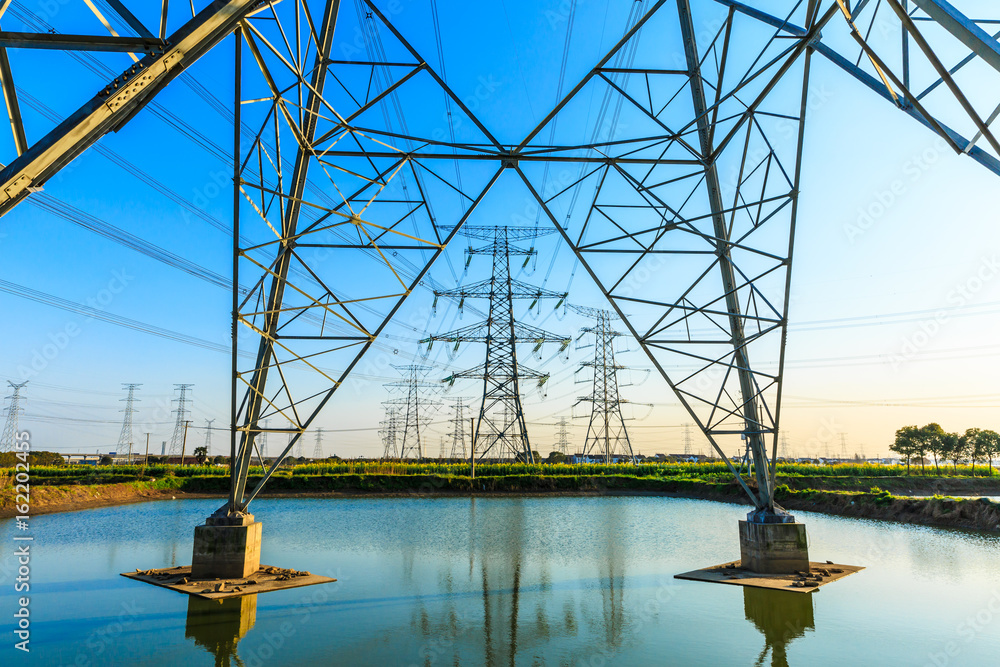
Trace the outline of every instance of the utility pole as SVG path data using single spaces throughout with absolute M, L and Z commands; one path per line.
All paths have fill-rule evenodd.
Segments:
M 187 435 L 188 427 L 191 422 L 192 421 L 188 420 L 184 422 L 182 439 L 181 454 L 180 465 L 184 466 L 186 447 L 186 439 Z
M 187 406 L 189 401 L 187 394 L 188 389 L 194 386 L 193 384 L 175 384 L 175 389 L 179 390 L 179 397 L 171 402 L 178 402 L 178 408 L 174 411 L 177 415 L 174 429 L 170 443 L 169 455 L 174 456 L 183 449 L 182 441 L 184 437 L 184 432 L 186 428 L 185 421 L 189 410 Z
M 487 246 L 467 248 L 470 262 L 473 255 L 492 255 L 492 273 L 489 279 L 464 287 L 435 292 L 435 305 L 438 297 L 457 298 L 463 305 L 465 298 L 489 299 L 489 314 L 486 320 L 470 326 L 426 338 L 420 343 L 428 343 L 428 351 L 436 340 L 453 343 L 455 352 L 462 342 L 486 343 L 486 358 L 484 363 L 474 368 L 454 373 L 443 381 L 453 384 L 456 379 L 482 379 L 484 390 L 474 439 L 487 437 L 486 445 L 480 448 L 480 458 L 492 453 L 501 459 L 507 456 L 532 463 L 533 458 L 522 405 L 520 382 L 526 379 L 537 380 L 540 389 L 548 379 L 548 374 L 532 370 L 519 364 L 517 357 L 517 342 L 528 341 L 535 343 L 534 353 L 546 342 L 560 343 L 560 352 L 568 347 L 570 339 L 528 325 L 515 319 L 513 304 L 514 299 L 530 299 L 529 311 L 542 299 L 557 299 L 557 309 L 565 300 L 566 294 L 551 291 L 513 279 L 510 268 L 510 256 L 525 256 L 525 266 L 536 253 L 535 248 L 523 249 L 512 243 L 538 238 L 556 230 L 530 227 L 488 226 L 484 227 L 466 226 L 462 233 L 469 239 L 487 241 Z
M 2 437 L 0 441 L 0 451 L 6 452 L 10 451 L 14 451 L 14 445 L 16 441 L 18 433 L 18 415 L 24 411 L 20 404 L 21 397 L 20 390 L 25 387 L 28 381 L 18 384 L 8 381 L 8 385 L 14 389 L 13 394 L 5 398 L 10 399 L 10 404 L 7 409 L 7 418 Z
M 593 382 L 591 395 L 578 398 L 578 402 L 590 402 L 593 406 L 582 453 L 587 454 L 595 451 L 601 454 L 606 464 L 612 463 L 616 455 L 624 456 L 632 463 L 636 463 L 620 405 L 630 402 L 619 395 L 618 372 L 627 368 L 616 363 L 615 359 L 614 340 L 623 334 L 611 328 L 611 320 L 618 317 L 610 311 L 576 306 L 569 306 L 574 312 L 596 319 L 595 325 L 581 331 L 595 335 L 595 355 L 593 361 L 582 362 L 581 368 L 593 368 Z
M 128 456 L 127 460 L 130 465 L 132 461 L 133 431 L 133 419 L 132 414 L 138 411 L 133 407 L 135 401 L 139 400 L 134 397 L 135 390 L 143 385 L 136 383 L 123 383 L 123 388 L 128 390 L 127 398 L 119 399 L 126 402 L 123 423 L 117 446 L 115 451 L 120 452 L 127 447 L 128 451 Z

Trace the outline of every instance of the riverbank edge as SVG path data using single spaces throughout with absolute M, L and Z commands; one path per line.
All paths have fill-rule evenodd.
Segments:
M 713 500 L 742 504 L 749 504 L 736 482 L 718 483 L 687 479 L 671 479 L 601 476 L 516 476 L 471 478 L 412 475 L 336 475 L 297 477 L 294 482 L 274 478 L 262 498 L 448 497 L 457 496 L 575 496 L 584 497 L 641 495 Z M 867 491 L 792 489 L 782 483 L 776 491 L 776 500 L 790 511 L 802 510 L 838 516 L 883 520 L 919 525 L 979 530 L 1000 533 L 1000 505 L 989 500 L 938 496 L 923 498 L 898 496 L 877 488 Z M 225 498 L 228 487 L 228 477 L 167 477 L 162 479 L 101 484 L 32 487 L 30 515 L 37 515 L 169 499 Z M 0 490 L 0 519 L 17 516 L 13 489 Z M 928 484 L 927 493 L 938 492 L 935 484 Z

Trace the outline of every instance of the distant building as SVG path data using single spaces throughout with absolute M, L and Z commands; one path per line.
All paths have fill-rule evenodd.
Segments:
M 567 463 L 572 464 L 601 464 L 606 462 L 606 457 L 602 454 L 587 454 L 578 453 L 567 456 Z M 615 454 L 611 458 L 612 463 L 628 463 L 632 461 L 627 455 Z
M 72 465 L 98 465 L 102 456 L 101 454 L 63 454 L 62 456 L 67 464 Z

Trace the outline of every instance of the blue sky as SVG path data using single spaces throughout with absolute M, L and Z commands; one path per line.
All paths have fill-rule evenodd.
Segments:
M 994 210 L 988 198 L 997 177 L 968 158 L 955 155 L 932 134 L 820 58 L 814 58 L 790 309 L 783 426 L 794 454 L 839 453 L 842 432 L 851 452 L 886 453 L 896 427 L 938 420 L 947 430 L 996 426 L 998 350 L 993 329 L 1000 297 Z M 217 427 L 228 420 L 229 357 L 223 352 L 170 341 L 0 293 L 5 313 L 0 378 L 20 380 L 30 368 L 24 426 L 32 431 L 35 447 L 65 451 L 111 450 L 118 438 L 123 382 L 142 382 L 136 432 L 150 431 L 153 444 L 170 439 L 172 384 L 194 383 L 194 427 L 213 417 Z M 88 151 L 47 184 L 44 192 L 220 275 L 231 275 L 231 237 L 146 185 L 113 157 L 121 155 L 209 217 L 229 224 L 232 204 L 229 166 L 146 108 L 121 131 L 99 141 L 111 154 Z M 229 341 L 229 292 L 24 203 L 0 221 L 3 279 L 78 303 L 92 300 L 108 312 L 226 346 Z M 567 22 L 560 3 L 532 4 L 485 2 L 474 9 L 440 2 L 447 81 L 461 97 L 478 99 L 476 112 L 502 141 L 517 141 L 554 104 Z M 376 431 L 386 393 L 381 385 L 399 377 L 388 365 L 425 361 L 416 342 L 426 331 L 443 331 L 478 320 L 471 310 L 459 321 L 453 305 L 441 304 L 435 317 L 427 321 L 432 295 L 423 288 L 409 298 L 398 318 L 321 416 L 326 453 L 373 456 L 382 452 Z M 686 414 L 636 345 L 622 340 L 621 362 L 637 368 L 622 395 L 635 401 L 630 425 L 634 446 L 646 453 L 680 450 Z M 65 116 L 103 84 L 101 78 L 61 52 L 23 51 L 10 55 L 18 86 Z M 543 349 L 543 360 L 530 359 L 525 346 L 523 363 L 553 373 L 546 398 L 530 390 L 525 405 L 533 439 L 546 454 L 559 416 L 574 414 L 573 404 L 587 389 L 574 370 L 592 351 L 571 347 L 566 362 Z M 569 87 L 619 38 L 626 20 L 622 9 L 583 1 L 579 4 L 565 80 Z M 538 241 L 538 264 L 521 278 L 557 291 L 570 290 L 572 302 L 600 306 L 598 290 L 554 234 Z M 232 124 L 178 79 L 155 102 L 226 151 L 231 146 Z M 438 61 L 427 2 L 380 4 L 432 66 Z M 191 67 L 190 74 L 228 107 L 232 99 L 232 39 Z M 97 33 L 101 26 L 72 4 L 48 18 L 42 3 L 14 3 L 66 31 Z M 523 313 L 526 322 L 575 337 L 587 321 L 544 304 L 536 315 Z M 453 361 L 440 345 L 426 360 L 440 365 L 429 378 L 479 363 L 482 346 L 469 346 Z M 502 180 L 491 194 L 506 217 L 529 205 L 522 185 Z M 462 273 L 464 243 L 456 243 L 430 275 L 449 288 Z M 53 125 L 35 111 L 25 110 L 28 139 L 37 139 Z M 47 66 L 63 71 L 58 92 L 29 74 Z M 466 281 L 485 278 L 486 258 L 471 263 Z M 127 55 L 99 56 L 116 73 L 127 65 Z M 434 423 L 429 448 L 433 453 L 448 425 Z M 3 135 L 0 148 L 8 162 L 13 154 L 11 139 Z M 573 436 L 582 440 L 586 420 L 573 419 Z M 472 383 L 451 393 L 474 397 L 478 388 Z M 217 431 L 213 440 L 218 451 L 225 435 Z M 191 437 L 200 444 L 205 432 L 196 429 Z M 5 16 L 5 29 L 22 29 Z M 444 408 L 431 421 L 448 419 Z

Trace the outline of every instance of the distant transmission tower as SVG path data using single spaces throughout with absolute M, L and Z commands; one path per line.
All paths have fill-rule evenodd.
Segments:
M 427 410 L 437 405 L 437 401 L 427 398 L 428 390 L 435 389 L 437 386 L 422 379 L 431 367 L 416 365 L 392 366 L 403 375 L 405 379 L 384 385 L 391 391 L 401 395 L 386 402 L 397 407 L 398 413 L 395 435 L 398 448 L 398 458 L 423 458 L 425 454 L 426 427 L 428 420 Z
M 2 437 L 0 441 L 0 451 L 6 452 L 13 451 L 18 432 L 18 415 L 24 411 L 20 404 L 21 396 L 20 391 L 29 381 L 25 381 L 19 384 L 8 381 L 8 383 L 14 390 L 13 394 L 7 397 L 10 403 L 7 409 L 7 418 Z
M 268 456 L 267 447 L 267 439 L 269 424 L 270 419 L 264 419 L 264 428 L 258 435 L 255 441 L 258 448 L 259 455 L 261 459 L 266 460 Z
M 170 456 L 181 456 L 184 437 L 186 417 L 189 411 L 187 407 L 188 401 L 187 394 L 187 390 L 195 385 L 191 384 L 175 384 L 175 388 L 180 391 L 179 397 L 171 402 L 178 402 L 178 408 L 174 411 L 177 415 L 175 426 L 170 442 L 169 451 Z
M 380 432 L 384 446 L 383 459 L 394 459 L 399 457 L 397 438 L 398 414 L 398 408 L 393 405 L 387 405 L 386 410 L 386 419 L 379 424 L 383 428 Z
M 212 425 L 216 419 L 206 419 L 205 434 L 205 440 L 204 445 L 207 456 L 211 456 L 212 428 Z
M 840 433 L 841 454 L 840 457 L 842 460 L 846 460 L 849 458 L 846 437 L 846 433 Z
M 453 414 L 451 421 L 452 430 L 447 434 L 452 440 L 450 458 L 455 459 L 464 459 L 468 456 L 466 447 L 467 419 L 465 409 L 471 407 L 464 402 L 469 399 L 458 397 L 453 399 L 454 403 L 453 408 Z
M 791 459 L 787 436 L 784 432 L 781 434 L 780 445 L 780 458 Z
M 314 448 L 313 453 L 313 459 L 318 460 L 324 458 L 322 446 L 323 428 L 319 426 L 316 431 L 316 435 Z
M 127 449 L 128 453 L 128 462 L 131 463 L 131 457 L 133 441 L 133 413 L 139 411 L 133 407 L 135 401 L 140 400 L 134 398 L 134 391 L 142 385 L 135 383 L 123 383 L 123 388 L 128 390 L 127 397 L 119 400 L 127 402 L 124 411 L 123 423 L 116 450 L 119 454 Z
M 568 422 L 566 416 L 561 416 L 558 423 L 559 428 L 556 433 L 556 441 L 554 445 L 555 450 L 565 455 L 569 454 L 570 441 L 569 439 Z
M 482 379 L 484 389 L 473 441 L 477 455 L 481 458 L 510 458 L 533 461 L 522 405 L 520 382 L 527 379 L 537 380 L 540 388 L 547 381 L 548 374 L 529 369 L 519 364 L 516 352 L 517 342 L 534 342 L 536 352 L 545 342 L 559 342 L 565 350 L 571 340 L 515 320 L 513 309 L 513 299 L 532 299 L 531 307 L 542 299 L 558 299 L 557 307 L 564 301 L 566 294 L 543 289 L 511 278 L 510 256 L 524 256 L 529 259 L 536 254 L 535 248 L 523 249 L 511 243 L 533 239 L 556 231 L 529 227 L 466 227 L 463 232 L 467 238 L 489 242 L 485 246 L 467 249 L 468 255 L 492 255 L 492 273 L 490 278 L 472 285 L 444 291 L 435 291 L 435 301 L 441 296 L 463 300 L 470 298 L 489 299 L 489 314 L 487 319 L 476 324 L 446 333 L 435 335 L 421 341 L 432 345 L 434 340 L 454 343 L 456 351 L 461 342 L 486 343 L 486 358 L 484 363 L 474 368 L 455 373 L 444 380 L 452 383 L 457 379 Z
M 579 402 L 591 402 L 592 410 L 583 450 L 583 454 L 599 453 L 606 463 L 611 463 L 616 456 L 623 456 L 634 463 L 635 459 L 620 406 L 628 401 L 619 395 L 618 371 L 627 368 L 617 364 L 615 360 L 614 339 L 624 334 L 613 329 L 611 325 L 612 318 L 618 317 L 609 311 L 573 306 L 572 310 L 596 319 L 595 325 L 582 330 L 595 336 L 595 360 L 583 362 L 580 367 L 593 368 L 593 382 L 591 395 L 579 398 Z
M 690 456 L 692 453 L 692 433 L 691 429 L 692 425 L 691 423 L 684 423 L 684 447 L 683 452 L 685 456 Z

